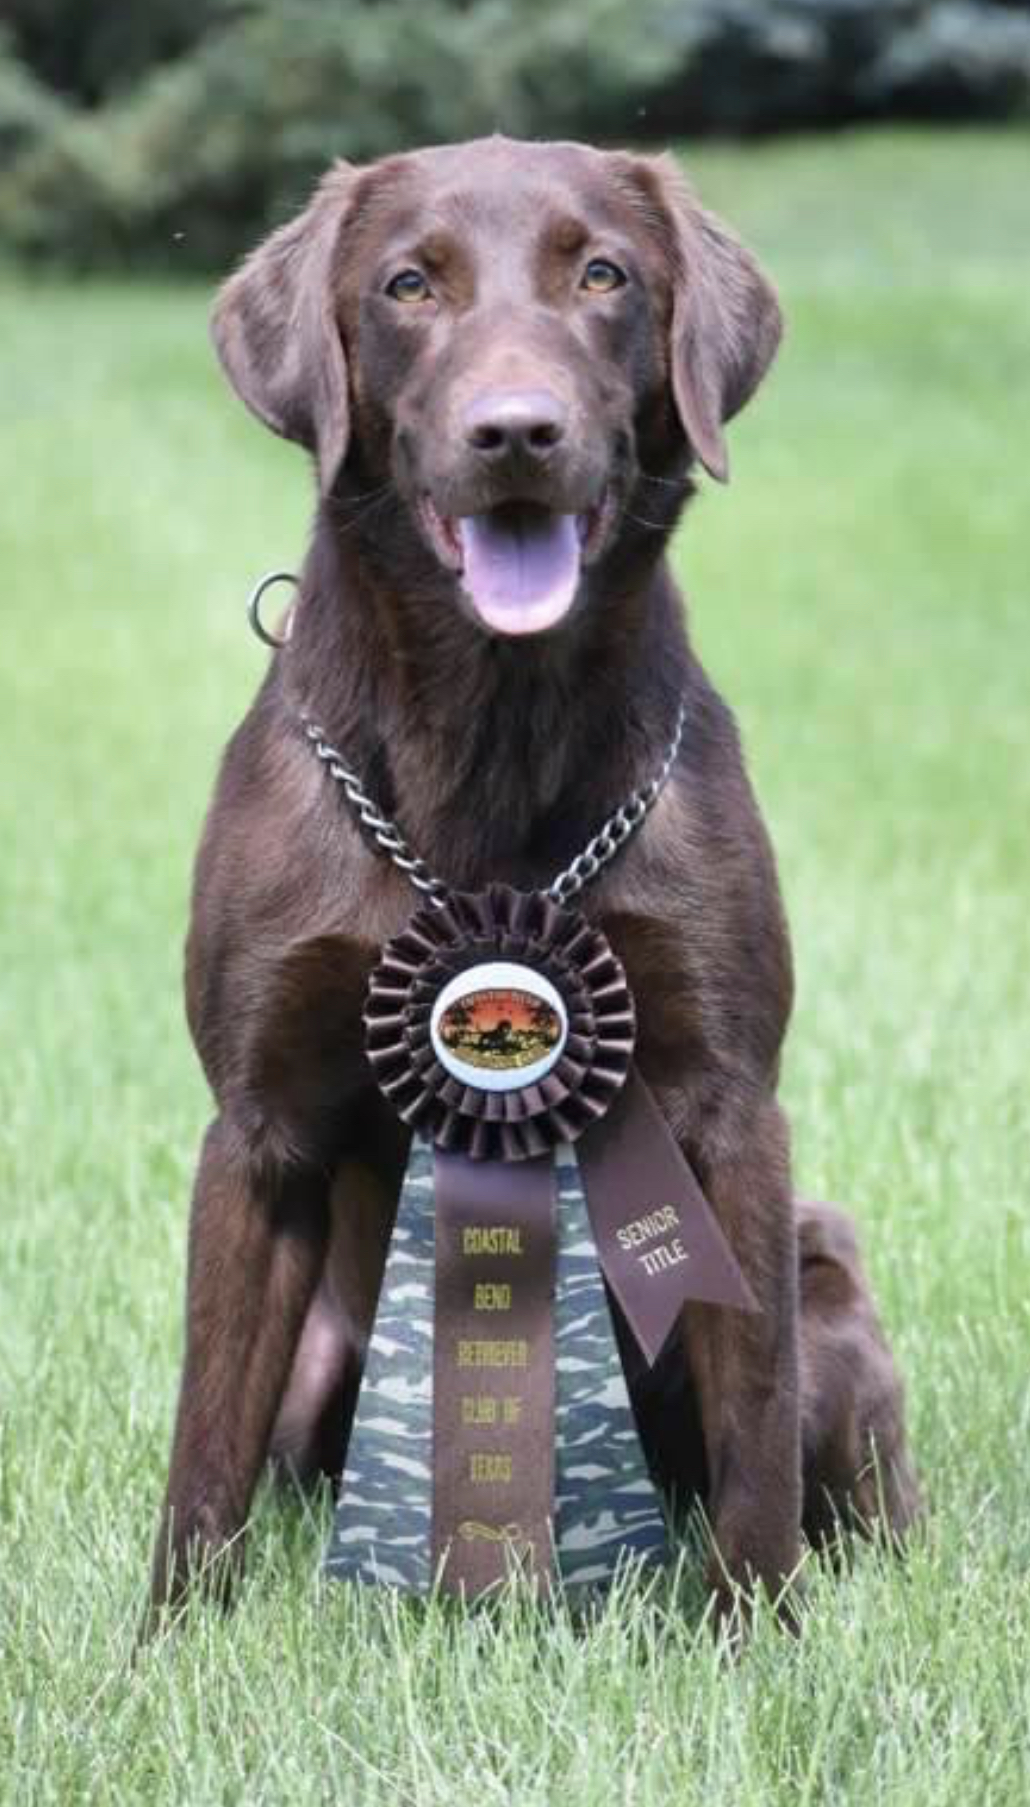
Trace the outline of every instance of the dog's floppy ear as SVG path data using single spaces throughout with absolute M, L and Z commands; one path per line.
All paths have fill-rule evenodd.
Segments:
M 347 450 L 349 418 L 346 362 L 334 306 L 334 276 L 341 235 L 355 176 L 350 167 L 340 162 L 323 179 L 305 211 L 261 243 L 220 290 L 212 317 L 212 336 L 226 375 L 246 405 L 274 431 L 315 453 L 322 490 L 328 491 Z
M 648 196 L 648 213 L 664 241 L 671 269 L 673 289 L 670 359 L 672 389 L 681 425 L 702 464 L 712 476 L 725 483 L 729 472 L 723 425 L 745 405 L 770 366 L 782 336 L 782 320 L 775 292 L 754 259 L 721 222 L 698 203 L 672 156 L 635 159 L 636 173 Z

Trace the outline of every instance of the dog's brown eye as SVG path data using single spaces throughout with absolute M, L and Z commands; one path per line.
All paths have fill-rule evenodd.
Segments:
M 431 290 L 425 277 L 417 269 L 406 269 L 393 276 L 386 286 L 386 293 L 394 300 L 405 303 L 426 301 L 431 295 Z
M 586 266 L 581 281 L 581 287 L 592 293 L 599 294 L 608 293 L 625 285 L 627 278 L 625 273 L 619 266 L 607 259 L 597 258 L 590 260 Z

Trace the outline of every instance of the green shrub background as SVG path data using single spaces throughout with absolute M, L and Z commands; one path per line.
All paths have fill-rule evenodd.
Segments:
M 985 118 L 1026 113 L 1030 99 L 1030 15 L 1024 0 L 147 0 L 145 5 L 85 5 L 82 0 L 7 0 L 0 36 L 0 249 L 75 267 L 211 267 L 223 265 L 298 205 L 318 171 L 335 155 L 362 160 L 402 147 L 489 132 L 654 140 L 715 132 L 751 133 L 888 117 Z

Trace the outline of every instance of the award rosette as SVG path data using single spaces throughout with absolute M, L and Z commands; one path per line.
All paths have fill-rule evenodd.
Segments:
M 755 1303 L 694 1175 L 634 1065 L 635 1009 L 622 967 L 600 929 L 547 895 L 496 887 L 422 908 L 385 949 L 370 982 L 365 1018 L 367 1053 L 379 1087 L 414 1133 L 351 1436 L 327 1564 L 329 1572 L 421 1590 L 437 1582 L 449 1591 L 475 1597 L 518 1570 L 543 1592 L 553 1583 L 605 1583 L 627 1555 L 658 1561 L 666 1554 L 664 1521 L 637 1436 L 610 1312 L 614 1297 L 647 1362 L 653 1364 L 687 1299 L 752 1310 Z

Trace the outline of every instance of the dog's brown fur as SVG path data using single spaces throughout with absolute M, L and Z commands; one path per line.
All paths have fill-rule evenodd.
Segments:
M 762 1308 L 755 1316 L 689 1306 L 671 1360 L 636 1389 L 642 1428 L 665 1475 L 702 1491 L 715 1539 L 711 1580 L 725 1600 L 738 1582 L 778 1589 L 797 1565 L 802 1524 L 816 1536 L 857 1512 L 902 1532 L 916 1508 L 896 1378 L 844 1218 L 793 1199 L 786 1124 L 775 1098 L 779 1054 L 791 1004 L 791 961 L 771 850 L 745 773 L 734 721 L 693 655 L 663 551 L 697 462 L 725 477 L 724 423 L 757 387 L 780 337 L 777 301 L 753 260 L 695 201 L 666 160 L 495 140 L 331 171 L 305 213 L 262 245 L 221 293 L 214 336 L 232 383 L 262 419 L 315 454 L 321 495 L 288 643 L 228 748 L 199 855 L 187 966 L 188 1020 L 218 1107 L 202 1151 L 190 1231 L 186 1360 L 152 1591 L 156 1607 L 177 1597 L 193 1565 L 239 1544 L 256 1480 L 272 1448 L 302 1472 L 338 1472 L 405 1154 L 405 1136 L 371 1083 L 360 1028 L 364 987 L 379 946 L 402 927 L 415 901 L 405 879 L 368 844 L 297 728 L 302 708 L 318 720 L 431 866 L 458 888 L 546 884 L 620 800 L 658 766 L 682 697 L 688 723 L 672 779 L 645 827 L 581 899 L 623 958 L 638 1007 L 640 1067 L 701 1180 Z M 572 512 L 596 502 L 601 485 L 609 512 L 570 617 L 550 634 L 509 641 L 482 631 L 419 517 L 421 495 L 459 515 L 515 494 Z M 561 455 L 483 475 L 461 435 L 461 406 L 485 385 L 542 378 L 571 410 Z M 574 271 L 616 245 L 633 290 L 585 304 Z M 421 315 L 383 297 L 385 273 L 413 261 L 432 271 L 437 300 Z

